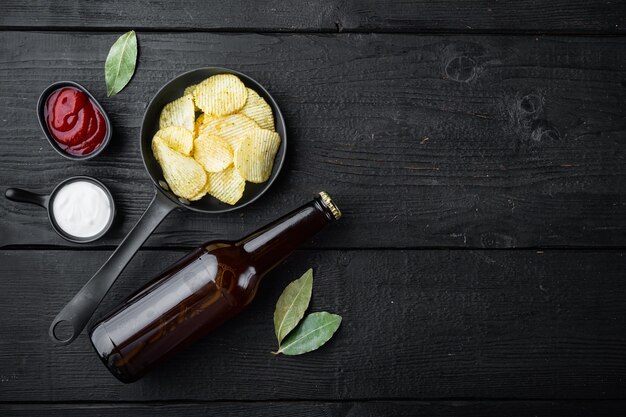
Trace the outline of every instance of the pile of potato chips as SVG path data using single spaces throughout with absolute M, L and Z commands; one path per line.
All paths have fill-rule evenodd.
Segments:
M 218 74 L 185 89 L 183 97 L 165 105 L 160 115 L 159 130 L 152 139 L 152 150 L 163 171 L 164 177 L 172 192 L 182 198 L 192 201 L 198 200 L 208 194 L 226 203 L 233 205 L 242 197 L 246 182 L 263 183 L 269 179 L 276 154 L 280 146 L 281 138 L 274 128 L 274 119 L 271 106 L 253 90 L 246 87 L 237 76 L 230 74 Z

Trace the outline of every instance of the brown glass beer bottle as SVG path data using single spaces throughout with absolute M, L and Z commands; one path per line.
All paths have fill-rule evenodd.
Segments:
M 107 368 L 122 382 L 135 382 L 156 365 L 165 360 L 238 313 L 252 301 L 262 278 L 285 259 L 291 252 L 330 222 L 340 218 L 341 213 L 326 193 L 322 192 L 319 197 L 237 242 L 223 241 L 209 242 L 189 254 L 168 268 L 134 294 L 129 299 L 94 326 L 90 333 L 92 344 Z

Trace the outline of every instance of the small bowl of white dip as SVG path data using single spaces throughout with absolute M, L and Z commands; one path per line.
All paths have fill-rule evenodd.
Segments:
M 97 179 L 86 176 L 75 176 L 67 179 L 58 184 L 50 195 L 36 194 L 22 189 L 12 188 L 6 190 L 5 194 L 7 198 L 14 201 L 31 203 L 39 205 L 47 209 L 50 222 L 57 233 L 68 241 L 76 243 L 85 243 L 92 242 L 102 237 L 111 228 L 115 215 L 115 206 L 113 198 L 107 187 Z

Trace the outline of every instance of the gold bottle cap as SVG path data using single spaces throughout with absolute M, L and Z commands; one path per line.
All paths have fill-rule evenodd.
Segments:
M 340 219 L 342 215 L 340 210 L 327 193 L 322 191 L 319 194 L 323 203 L 331 212 L 337 221 Z

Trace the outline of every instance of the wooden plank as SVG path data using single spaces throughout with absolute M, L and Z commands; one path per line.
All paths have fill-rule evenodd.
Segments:
M 622 417 L 626 401 L 605 401 L 431 401 L 427 402 L 409 401 L 328 402 L 228 402 L 181 404 L 14 404 L 0 405 L 0 411 L 7 417 L 38 417 L 44 414 L 50 417 L 58 416 L 67 417 L 90 415 L 96 415 L 100 417 L 135 416 L 139 417 L 146 416 L 174 415 L 189 417 L 221 416 L 268 417 L 280 416 L 333 417 L 357 416 L 398 417 L 423 416 L 488 417 L 524 417 L 528 416 L 543 417 L 559 415 L 566 415 L 571 417 L 595 415 L 606 417 Z
M 137 383 L 125 386 L 112 377 L 93 353 L 85 334 L 69 347 L 56 347 L 47 338 L 47 328 L 54 315 L 109 254 L 105 251 L 3 251 L 0 260 L 0 380 L 0 402 L 48 401 L 170 401 L 255 400 L 464 399 L 626 399 L 626 334 L 623 327 L 626 320 L 626 255 L 617 251 L 446 251 L 442 250 L 384 251 L 299 251 L 265 281 L 250 309 Z M 311 311 L 333 311 L 345 318 L 336 336 L 318 351 L 299 357 L 274 356 L 273 308 L 282 289 L 311 265 L 316 269 Z M 108 310 L 155 273 L 182 255 L 179 251 L 142 251 L 109 295 L 101 311 Z
M 399 0 L 320 0 L 294 4 L 278 0 L 263 0 L 252 3 L 240 0 L 206 2 L 199 0 L 126 0 L 89 2 L 84 1 L 63 2 L 4 0 L 0 17 L 0 28 L 55 28 L 64 30 L 69 28 L 94 29 L 124 28 L 174 30 L 281 31 L 449 32 L 454 31 L 468 32 L 483 31 L 495 32 L 580 33 L 624 33 L 626 10 L 624 3 L 619 1 L 545 0 L 521 0 L 514 3 L 483 0 L 430 0 L 407 1 Z
M 168 80 L 185 71 L 210 64 L 236 68 L 256 77 L 277 97 L 288 124 L 289 150 L 285 168 L 272 190 L 257 203 L 241 211 L 212 217 L 183 211 L 172 214 L 148 242 L 148 246 L 190 246 L 212 238 L 235 238 L 251 231 L 304 202 L 321 189 L 330 192 L 346 216 L 314 241 L 314 247 L 457 247 L 626 246 L 626 104 L 626 38 L 557 38 L 470 36 L 348 35 L 141 34 L 139 69 L 128 87 L 116 97 L 104 98 L 103 62 L 116 34 L 4 32 L 0 34 L 0 189 L 15 185 L 44 192 L 69 175 L 95 175 L 111 187 L 119 207 L 119 221 L 109 236 L 93 245 L 116 245 L 147 206 L 154 191 L 140 160 L 138 137 L 143 112 L 154 93 Z M 68 78 L 84 84 L 102 101 L 115 126 L 111 147 L 95 160 L 80 164 L 60 158 L 43 139 L 34 112 L 38 95 L 50 82 Z M 0 244 L 65 244 L 50 228 L 43 210 L 0 199 Z

